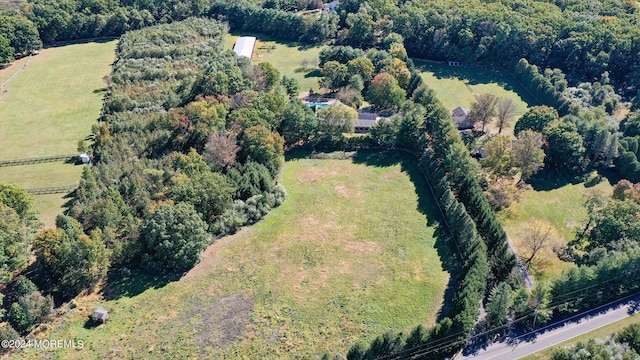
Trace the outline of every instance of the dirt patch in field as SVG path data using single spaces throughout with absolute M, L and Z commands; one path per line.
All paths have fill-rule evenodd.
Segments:
M 334 170 L 330 170 L 325 167 L 308 167 L 301 171 L 297 177 L 298 181 L 303 182 L 314 182 L 318 180 L 337 175 L 337 172 Z
M 226 236 L 214 241 L 215 242 L 206 248 L 202 255 L 202 260 L 185 275 L 182 281 L 193 282 L 197 281 L 203 276 L 210 273 L 218 266 L 224 264 L 224 256 L 227 249 L 234 244 L 251 240 L 254 233 L 253 227 L 243 227 L 240 231 L 233 235 Z
M 344 246 L 344 250 L 351 253 L 364 254 L 381 254 L 382 252 L 380 247 L 377 243 L 370 241 L 365 242 L 349 242 Z
M 349 199 L 358 198 L 362 197 L 362 192 L 357 188 L 349 187 L 342 185 L 335 185 L 335 190 L 341 197 Z
M 218 348 L 228 345 L 238 340 L 250 325 L 252 312 L 256 299 L 245 294 L 231 294 L 233 295 L 224 296 L 217 299 L 208 304 L 196 306 L 193 310 L 186 314 L 187 318 L 184 320 L 192 323 L 196 336 L 194 340 L 203 350 L 207 347 Z

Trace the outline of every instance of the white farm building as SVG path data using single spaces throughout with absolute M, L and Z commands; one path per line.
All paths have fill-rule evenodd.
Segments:
M 235 53 L 241 56 L 247 57 L 250 59 L 252 56 L 252 51 L 253 53 L 256 37 L 239 37 L 236 41 L 233 49 Z

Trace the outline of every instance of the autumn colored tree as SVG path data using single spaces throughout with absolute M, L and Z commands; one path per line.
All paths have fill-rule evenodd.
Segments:
M 208 163 L 213 165 L 218 168 L 225 170 L 229 168 L 235 164 L 237 155 L 240 149 L 235 139 L 226 135 L 223 133 L 218 133 L 214 134 L 211 134 L 208 138 L 203 155 L 203 159 Z
M 371 83 L 366 95 L 366 99 L 378 109 L 395 109 L 400 107 L 404 101 L 406 96 L 406 91 L 399 86 L 398 82 L 394 76 L 386 72 L 382 72 L 375 76 Z
M 335 134 L 346 133 L 352 133 L 354 130 L 355 122 L 358 116 L 356 111 L 351 107 L 340 104 L 328 108 L 319 112 L 318 116 L 320 120 L 320 123 L 326 132 Z

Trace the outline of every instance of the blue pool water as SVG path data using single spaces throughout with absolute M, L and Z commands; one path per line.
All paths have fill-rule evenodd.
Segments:
M 330 105 L 327 103 L 321 103 L 305 102 L 305 106 L 306 105 L 310 107 L 314 106 L 319 107 L 327 107 Z

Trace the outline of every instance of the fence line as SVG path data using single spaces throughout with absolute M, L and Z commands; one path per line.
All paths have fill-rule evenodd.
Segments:
M 56 194 L 64 193 L 68 193 L 73 191 L 76 189 L 78 185 L 74 183 L 74 185 L 54 187 L 34 188 L 30 189 L 26 189 L 27 192 L 33 195 Z
M 1 167 L 32 164 L 49 162 L 53 162 L 61 160 L 73 160 L 77 159 L 78 154 L 69 154 L 65 155 L 56 155 L 43 157 L 27 158 L 8 160 L 4 160 L 0 161 L 0 167 Z
M 32 56 L 32 54 L 30 54 L 26 61 L 24 65 L 19 69 L 8 79 L 3 83 L 0 86 L 0 90 L 10 83 L 13 79 L 19 75 L 27 67 Z

